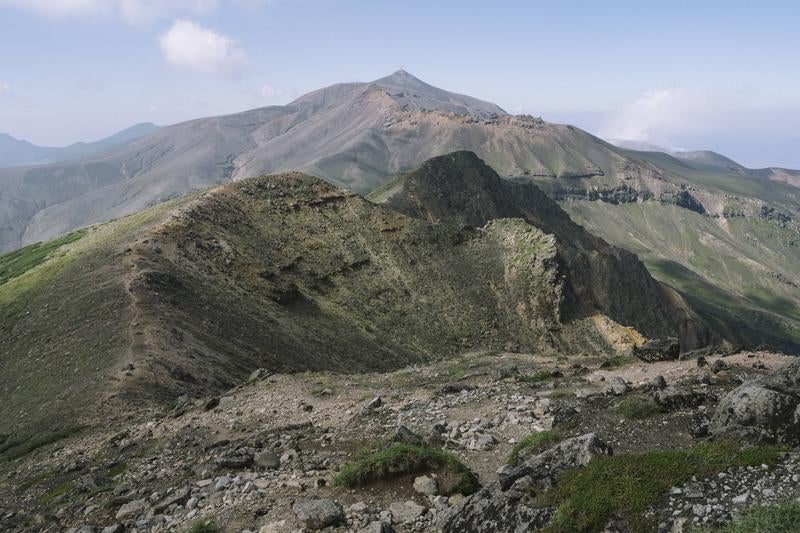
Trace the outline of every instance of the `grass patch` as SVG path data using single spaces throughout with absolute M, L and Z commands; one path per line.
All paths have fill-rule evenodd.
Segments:
M 725 526 L 712 528 L 704 528 L 690 527 L 689 531 L 699 533 L 797 533 L 800 522 L 800 502 L 790 502 L 778 505 L 758 506 L 750 508 L 740 520 Z
M 202 520 L 193 524 L 187 531 L 187 533 L 217 533 L 222 530 L 212 522 L 206 520 Z
M 559 439 L 556 433 L 549 431 L 543 431 L 530 434 L 518 442 L 513 446 L 508 459 L 508 464 L 515 466 L 519 463 L 520 455 L 523 452 L 530 454 L 538 453 L 555 444 Z
M 616 407 L 616 411 L 622 415 L 627 419 L 632 420 L 638 420 L 651 417 L 662 412 L 661 408 L 655 400 L 648 396 L 631 395 L 624 398 Z
M 612 515 L 617 514 L 626 519 L 632 532 L 651 531 L 655 529 L 652 521 L 644 516 L 645 511 L 660 499 L 669 488 L 684 483 L 693 476 L 705 477 L 714 475 L 732 466 L 755 466 L 777 462 L 782 448 L 774 446 L 766 446 L 742 449 L 736 441 L 703 442 L 688 450 L 660 450 L 637 454 L 630 454 L 595 458 L 586 467 L 567 472 L 559 477 L 556 487 L 543 496 L 544 504 L 555 506 L 557 511 L 552 524 L 546 530 L 552 532 L 591 532 L 603 530 Z
M 73 489 L 73 483 L 68 481 L 69 482 L 64 482 L 58 485 L 48 492 L 42 497 L 42 502 L 46 504 L 51 502 L 57 498 L 67 493 Z
M 0 456 L 6 460 L 10 461 L 24 456 L 39 448 L 58 441 L 65 439 L 78 433 L 84 428 L 81 426 L 76 426 L 57 431 L 29 437 L 30 438 L 11 441 L 12 446 L 6 447 L 0 452 Z
M 334 480 L 334 485 L 350 487 L 362 486 L 379 480 L 383 480 L 403 475 L 440 470 L 444 470 L 445 476 L 453 476 L 453 481 L 450 487 L 439 487 L 444 495 L 459 493 L 466 495 L 475 492 L 480 487 L 477 477 L 456 456 L 444 451 L 424 446 L 419 446 L 403 443 L 394 443 L 387 447 L 371 453 L 343 466 L 340 472 Z
M 108 475 L 113 478 L 118 476 L 123 473 L 127 470 L 128 466 L 126 462 L 120 462 L 108 469 Z
M 62 246 L 78 240 L 86 233 L 86 230 L 79 230 L 53 240 L 43 243 L 38 243 L 30 245 L 0 257 L 0 285 L 2 285 L 10 280 L 19 276 L 34 267 L 44 262 L 49 256 L 53 252 Z
M 638 359 L 633 356 L 629 355 L 618 355 L 603 359 L 601 363 L 601 368 L 606 369 L 612 369 L 622 367 L 638 361 Z
M 543 382 L 553 378 L 553 372 L 549 370 L 541 370 L 531 374 L 526 374 L 517 376 L 516 378 L 518 382 L 530 384 L 534 384 Z

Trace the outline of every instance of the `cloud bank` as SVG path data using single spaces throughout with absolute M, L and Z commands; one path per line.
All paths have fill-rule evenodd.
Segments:
M 187 20 L 177 20 L 168 31 L 160 37 L 159 42 L 163 55 L 168 62 L 178 67 L 202 73 L 230 77 L 235 77 L 241 74 L 248 61 L 246 54 L 237 44 L 235 40 L 231 38 Z

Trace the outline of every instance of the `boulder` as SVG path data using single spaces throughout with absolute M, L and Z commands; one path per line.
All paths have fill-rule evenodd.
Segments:
M 402 524 L 413 522 L 418 518 L 424 514 L 427 509 L 423 506 L 413 501 L 409 500 L 404 502 L 395 502 L 390 505 L 390 510 L 394 522 Z
M 792 363 L 775 373 L 743 384 L 726 395 L 716 408 L 710 422 L 709 431 L 714 435 L 731 435 L 753 440 L 773 442 L 777 441 L 796 442 L 800 441 L 800 381 L 800 364 Z
M 613 453 L 611 448 L 592 432 L 581 436 L 565 440 L 553 447 L 524 461 L 519 466 L 505 470 L 499 474 L 499 481 L 501 489 L 506 490 L 518 479 L 526 475 L 530 476 L 535 486 L 539 488 L 549 488 L 557 474 L 580 466 L 585 466 L 592 458 L 602 455 L 609 455 Z
M 328 499 L 306 498 L 295 501 L 292 509 L 297 518 L 308 528 L 314 530 L 318 530 L 330 526 L 338 524 L 343 520 L 344 516 L 342 508 L 337 502 Z
M 161 514 L 173 504 L 183 505 L 187 502 L 190 496 L 190 490 L 187 486 L 176 490 L 172 493 L 153 505 L 148 514 L 151 517 L 157 514 Z
M 704 392 L 694 390 L 674 385 L 670 385 L 663 389 L 655 392 L 653 396 L 658 404 L 667 409 L 677 409 L 695 407 L 701 404 L 706 400 L 707 396 Z
M 663 339 L 651 340 L 639 347 L 634 348 L 634 355 L 643 361 L 648 362 L 653 362 L 671 360 L 677 360 L 680 354 L 680 345 L 678 339 L 670 337 Z
M 434 495 L 438 494 L 438 486 L 436 480 L 428 476 L 420 476 L 414 479 L 413 487 L 416 492 L 427 495 Z
M 116 515 L 116 520 L 121 520 L 130 518 L 134 518 L 137 516 L 147 508 L 147 502 L 143 499 L 137 499 L 124 504 L 120 507 Z
M 456 504 L 452 508 L 443 519 L 442 529 L 443 533 L 454 533 L 466 531 L 491 531 L 497 533 L 516 533 L 541 529 L 549 523 L 555 513 L 554 509 L 537 507 L 533 501 L 534 492 L 551 487 L 556 476 L 564 471 L 586 465 L 593 458 L 600 455 L 610 455 L 613 450 L 594 434 L 586 434 L 562 442 L 546 451 L 527 459 L 517 467 L 501 469 L 498 480 Z

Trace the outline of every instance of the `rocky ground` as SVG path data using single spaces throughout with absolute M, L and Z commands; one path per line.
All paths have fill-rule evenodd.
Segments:
M 393 441 L 422 443 L 454 453 L 488 487 L 507 479 L 516 491 L 540 480 L 529 468 L 515 477 L 507 465 L 513 445 L 532 433 L 553 431 L 561 442 L 592 433 L 617 455 L 659 449 L 687 449 L 707 436 L 712 411 L 722 397 L 745 380 L 768 374 L 792 359 L 770 352 L 744 352 L 736 354 L 651 363 L 625 358 L 559 358 L 506 353 L 474 353 L 437 363 L 384 374 L 338 375 L 324 373 L 279 375 L 255 372 L 250 381 L 217 398 L 185 398 L 143 418 L 132 415 L 128 428 L 90 427 L 68 439 L 41 447 L 15 460 L 0 462 L 0 529 L 7 531 L 155 532 L 174 531 L 292 531 L 327 529 L 338 531 L 454 531 L 450 517 L 466 508 L 462 494 L 439 495 L 448 479 L 441 469 L 403 473 L 353 489 L 333 484 L 335 476 L 365 448 Z M 774 465 L 730 468 L 711 478 L 698 478 L 671 489 L 649 512 L 665 530 L 678 530 L 687 522 L 709 524 L 730 522 L 752 505 L 793 500 L 800 489 L 800 455 L 789 451 Z M 567 448 L 538 460 L 554 473 L 566 463 Z M 541 511 L 548 520 L 553 511 Z

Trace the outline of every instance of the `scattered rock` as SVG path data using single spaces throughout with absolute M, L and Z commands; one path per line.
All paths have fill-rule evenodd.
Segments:
M 308 528 L 317 530 L 340 523 L 344 519 L 344 514 L 340 505 L 332 500 L 326 499 L 307 498 L 296 501 L 292 507 L 292 509 L 297 518 Z
M 259 452 L 254 455 L 253 460 L 254 464 L 263 468 L 272 469 L 277 469 L 280 465 L 280 458 L 274 453 L 268 450 L 264 450 Z

